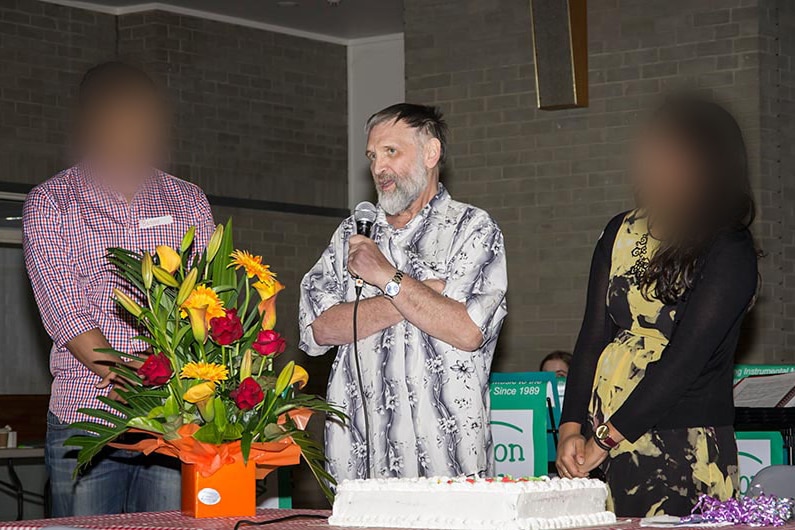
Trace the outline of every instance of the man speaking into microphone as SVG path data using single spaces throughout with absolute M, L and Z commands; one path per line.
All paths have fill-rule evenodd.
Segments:
M 498 335 L 506 312 L 507 273 L 503 237 L 496 223 L 483 210 L 453 200 L 439 180 L 446 153 L 446 126 L 437 108 L 399 103 L 374 114 L 365 125 L 368 138 L 366 150 L 379 201 L 373 215 L 370 237 L 358 232 L 354 216 L 344 221 L 334 234 L 329 246 L 301 283 L 300 319 L 301 349 L 316 357 L 339 345 L 328 387 L 328 400 L 343 408 L 349 419 L 347 424 L 327 421 L 325 441 L 329 470 L 338 481 L 349 478 L 484 475 L 490 472 L 492 460 L 489 421 L 489 373 Z M 360 232 L 369 228 L 367 206 L 356 213 Z M 362 294 L 357 304 L 357 282 Z

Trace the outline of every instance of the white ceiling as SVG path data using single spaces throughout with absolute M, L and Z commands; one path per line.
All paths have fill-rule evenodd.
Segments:
M 403 31 L 403 0 L 340 0 L 337 5 L 332 5 L 326 0 L 157 0 L 153 3 L 172 6 L 179 11 L 190 10 L 201 11 L 221 17 L 232 17 L 255 23 L 279 26 L 303 32 L 307 32 L 345 40 L 399 33 Z M 88 0 L 88 3 L 122 11 L 134 10 L 138 7 L 150 7 L 153 2 L 146 0 Z M 290 8 L 279 4 L 293 4 Z

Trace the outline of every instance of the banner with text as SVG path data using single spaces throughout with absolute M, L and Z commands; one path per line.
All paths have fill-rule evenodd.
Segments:
M 538 476 L 548 474 L 548 429 L 550 425 L 548 399 L 554 408 L 559 408 L 556 386 L 552 374 L 534 373 L 519 373 L 509 374 L 493 374 L 491 385 L 491 425 L 496 475 L 529 476 Z

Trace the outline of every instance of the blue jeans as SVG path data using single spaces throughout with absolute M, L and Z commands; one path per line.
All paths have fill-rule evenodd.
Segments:
M 146 456 L 136 452 L 107 448 L 94 458 L 89 468 L 74 479 L 73 475 L 77 462 L 76 458 L 78 449 L 64 446 L 65 439 L 80 432 L 63 423 L 52 413 L 48 413 L 45 459 L 51 487 L 52 517 L 59 517 L 173 510 L 179 509 L 181 482 L 179 460 L 161 455 Z

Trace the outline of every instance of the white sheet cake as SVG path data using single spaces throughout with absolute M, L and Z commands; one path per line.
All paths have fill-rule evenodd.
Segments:
M 376 479 L 343 481 L 338 487 L 329 524 L 336 526 L 359 527 L 414 528 L 449 530 L 542 530 L 591 526 L 614 523 L 616 519 L 614 514 L 606 510 L 607 488 L 603 482 L 593 479 L 562 479 L 558 478 L 522 479 L 501 478 L 489 479 L 461 478 Z

